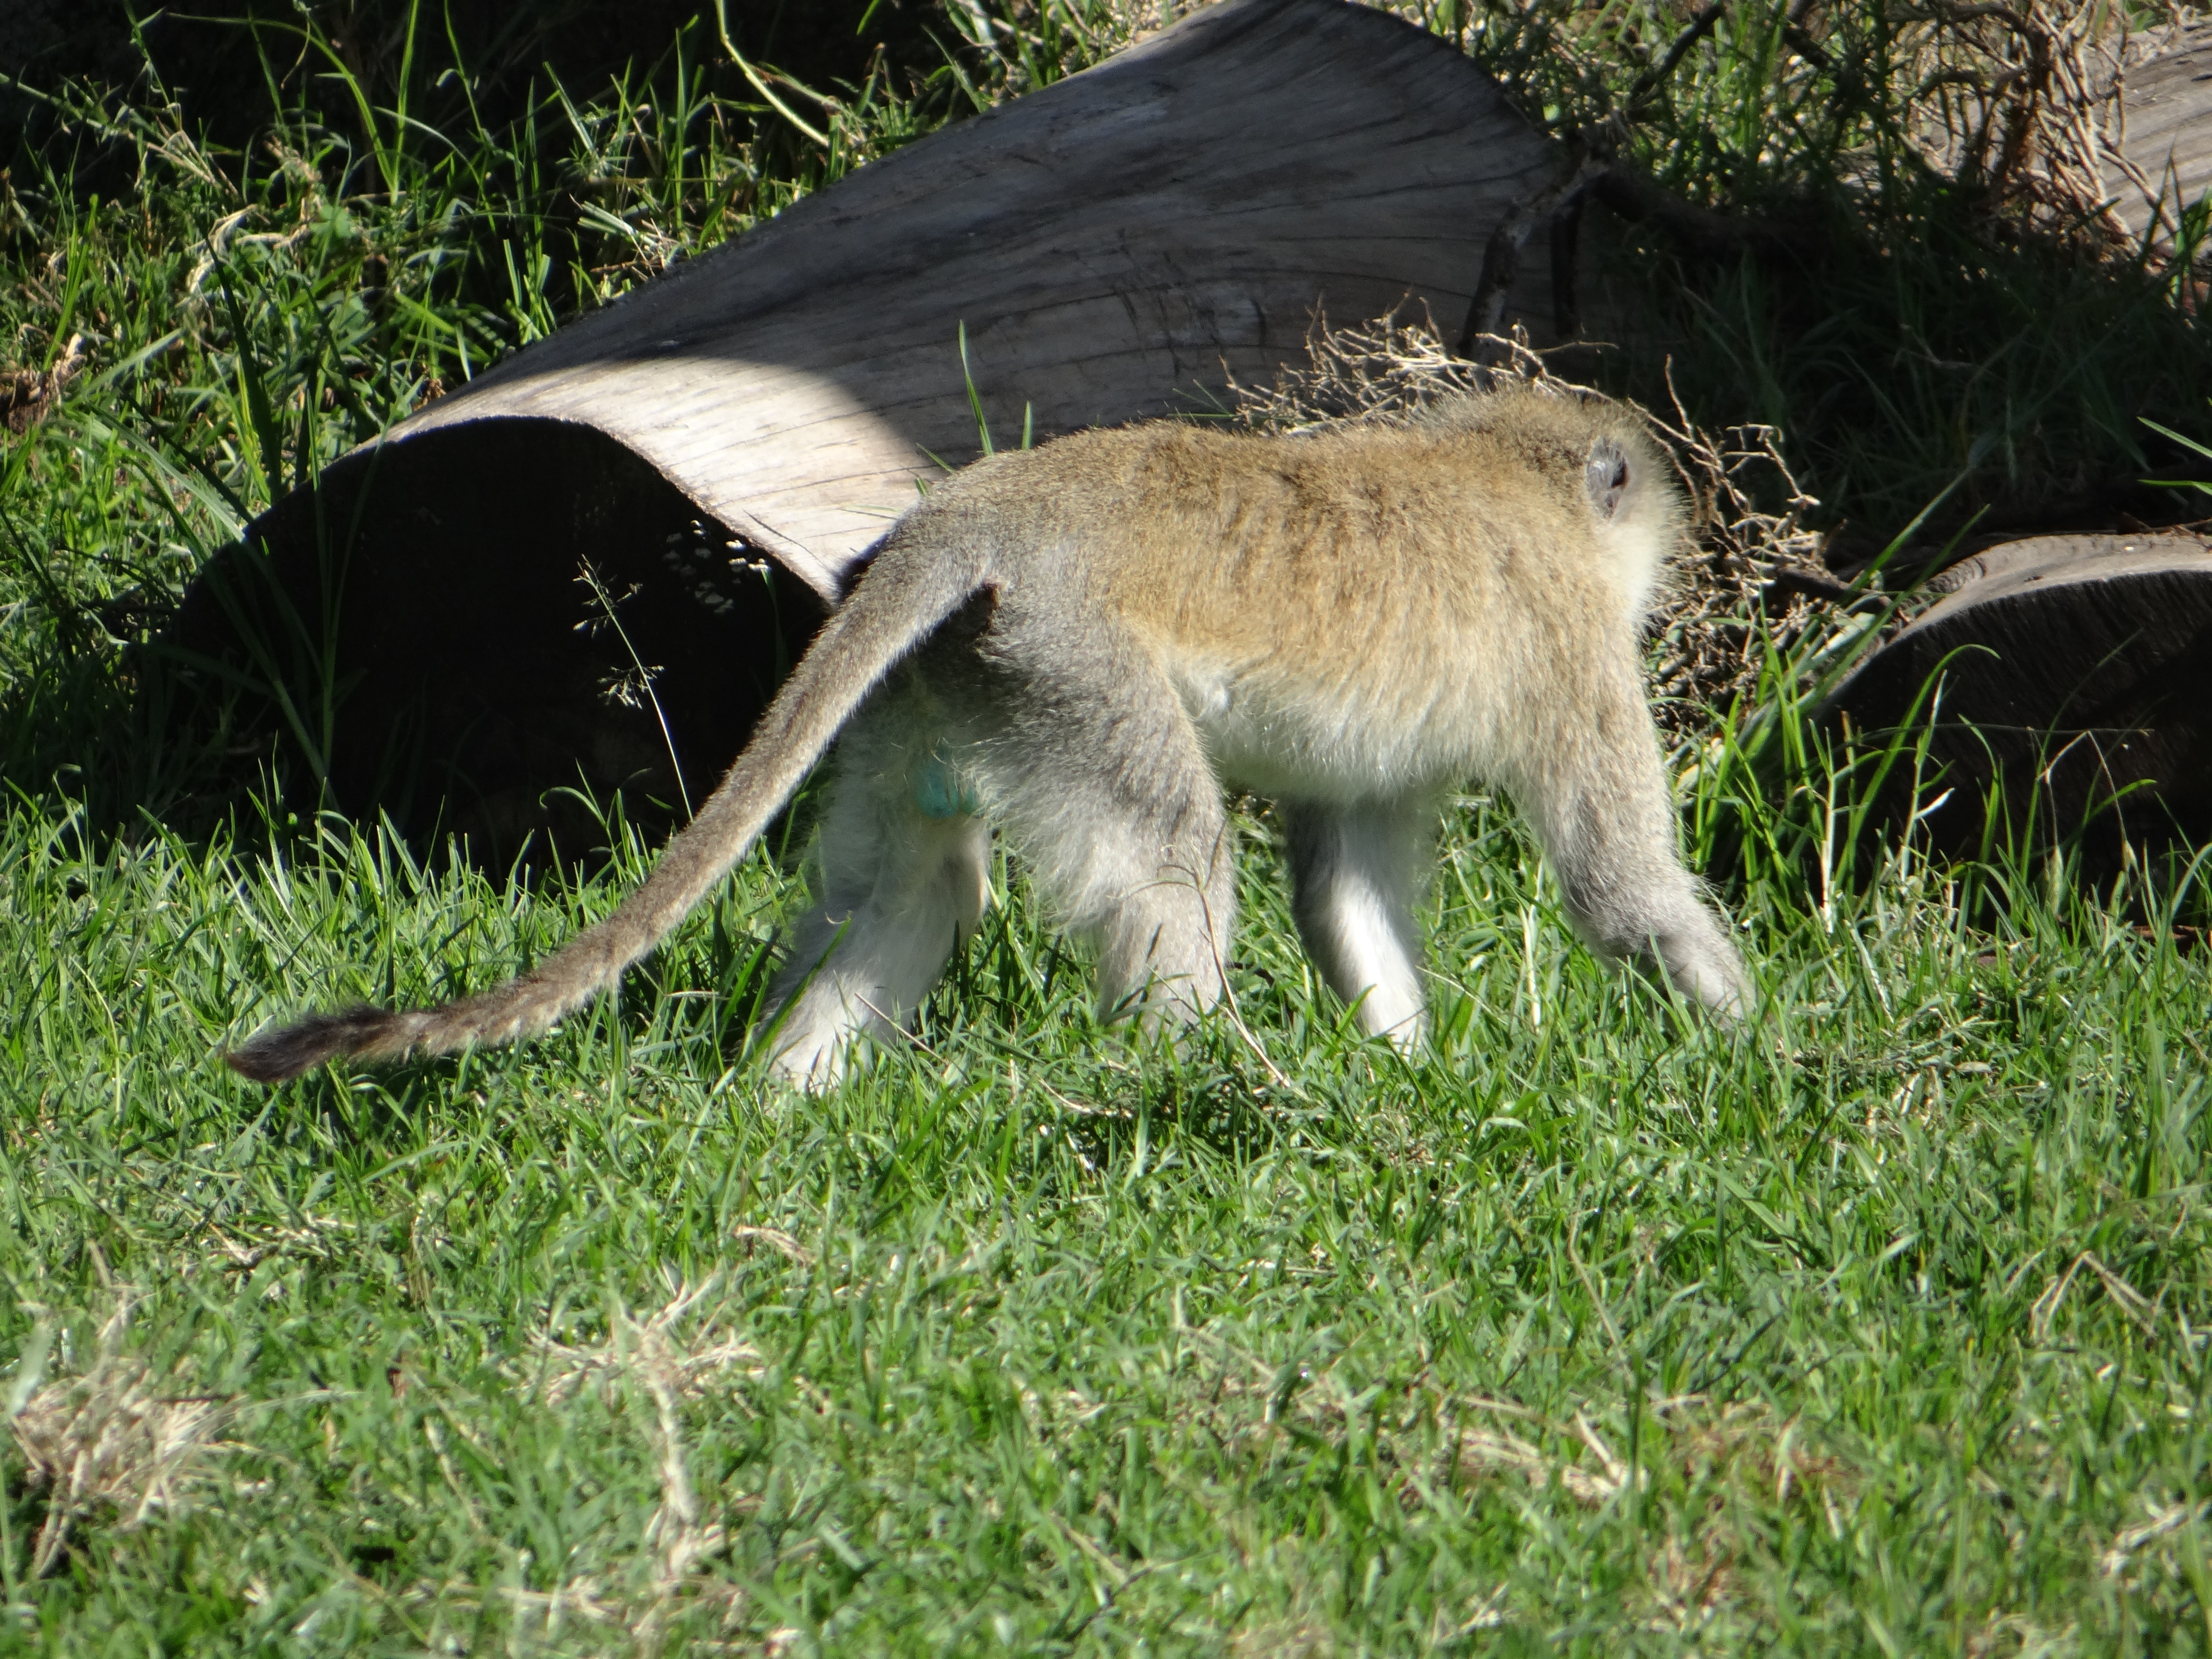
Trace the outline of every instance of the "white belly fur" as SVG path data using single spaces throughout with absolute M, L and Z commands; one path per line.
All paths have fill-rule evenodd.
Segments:
M 1355 687 L 1328 689 L 1284 684 L 1279 677 L 1242 676 L 1225 664 L 1184 663 L 1173 675 L 1178 695 L 1224 784 L 1267 796 L 1348 805 L 1445 786 L 1482 770 L 1483 700 L 1465 685 L 1425 686 L 1419 700 L 1379 700 Z M 1419 677 L 1404 677 L 1401 683 L 1419 685 Z

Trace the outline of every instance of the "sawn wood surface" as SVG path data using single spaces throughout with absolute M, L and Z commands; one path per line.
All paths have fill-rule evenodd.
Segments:
M 2169 240 L 2181 211 L 2198 202 L 2212 186 L 2212 19 L 2200 19 L 2177 30 L 2172 48 L 2149 62 L 2127 69 L 2122 95 L 2124 155 L 2156 193 L 2163 218 L 2160 240 Z M 2154 201 L 2120 167 L 2108 165 L 2105 181 L 2122 219 L 2139 239 L 2149 231 Z

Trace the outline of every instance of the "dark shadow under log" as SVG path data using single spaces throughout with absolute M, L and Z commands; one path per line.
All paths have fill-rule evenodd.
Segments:
M 333 472 L 318 491 L 295 493 L 257 524 L 255 538 L 210 561 L 169 635 L 186 673 L 285 690 L 261 715 L 280 726 L 305 781 L 328 784 L 328 799 L 351 811 L 381 811 L 411 836 L 463 837 L 469 855 L 496 867 L 522 854 L 586 857 L 606 839 L 591 804 L 621 791 L 632 815 L 654 823 L 710 792 L 775 687 L 827 613 L 820 597 L 787 571 L 751 552 L 635 453 L 591 427 L 514 418 L 384 447 L 370 465 Z M 489 482 L 528 479 L 538 488 L 487 487 Z

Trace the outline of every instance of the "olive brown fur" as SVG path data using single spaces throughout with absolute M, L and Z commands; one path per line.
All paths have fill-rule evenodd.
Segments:
M 1671 796 L 1643 685 L 1640 635 L 1684 512 L 1670 467 L 1632 416 L 1613 406 L 1519 388 L 1449 399 L 1405 420 L 1268 437 L 1166 422 L 1085 433 L 983 460 L 939 483 L 887 532 L 858 586 L 799 663 L 715 793 L 617 910 L 531 971 L 489 992 L 421 1012 L 356 1008 L 258 1035 L 227 1057 L 246 1077 L 274 1084 L 338 1056 L 386 1060 L 540 1034 L 650 951 L 733 866 L 834 744 L 838 751 L 821 834 L 819 899 L 798 923 L 763 1031 L 774 1070 L 810 1087 L 842 1076 L 857 1036 L 890 1037 L 910 1018 L 988 902 L 990 827 L 1005 832 L 1060 922 L 1095 945 L 1102 1010 L 1156 1027 L 1191 1018 L 1220 998 L 1234 914 L 1234 846 L 1224 785 L 1274 798 L 1285 819 L 1297 920 L 1310 953 L 1366 1031 L 1410 1048 L 1424 1033 L 1419 942 L 1413 921 L 1443 796 L 1472 779 L 1504 787 L 1529 819 L 1559 876 L 1575 927 L 1602 955 L 1653 960 L 1683 995 L 1726 1019 L 1747 1009 L 1749 984 L 1727 931 L 1678 857 Z

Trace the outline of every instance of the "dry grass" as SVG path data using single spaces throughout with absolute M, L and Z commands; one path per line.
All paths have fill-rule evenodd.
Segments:
M 233 1408 L 225 1397 L 189 1392 L 185 1366 L 161 1376 L 126 1346 L 133 1301 L 126 1292 L 100 1328 L 94 1362 L 80 1374 L 36 1387 L 9 1424 L 29 1486 L 46 1493 L 46 1512 L 32 1554 L 32 1575 L 42 1578 L 58 1561 L 74 1524 L 94 1514 L 112 1514 L 124 1530 L 139 1527 L 157 1509 L 175 1509 L 210 1455 L 227 1449 L 216 1442 Z
M 9 433 L 20 435 L 56 408 L 70 382 L 87 366 L 82 334 L 72 334 L 50 365 L 41 368 L 26 368 L 0 371 L 0 422 Z
M 568 1346 L 545 1336 L 535 1345 L 541 1368 L 530 1386 L 534 1396 L 551 1407 L 561 1407 L 586 1388 L 599 1389 L 611 1407 L 634 1388 L 650 1407 L 647 1430 L 662 1498 L 644 1533 L 653 1565 L 647 1595 L 633 1606 L 596 1581 L 580 1578 L 548 1593 L 509 1591 L 518 1610 L 544 1620 L 549 1633 L 571 1617 L 592 1625 L 620 1625 L 648 1651 L 659 1645 L 669 1619 L 680 1607 L 717 1598 L 725 1601 L 725 1623 L 734 1620 L 742 1607 L 733 1589 L 696 1575 L 697 1564 L 726 1547 L 724 1526 L 708 1518 L 692 1478 L 681 1416 L 683 1404 L 700 1399 L 712 1378 L 762 1376 L 762 1356 L 753 1345 L 720 1330 L 711 1317 L 700 1322 L 696 1316 L 717 1285 L 711 1279 L 696 1286 L 678 1284 L 664 1306 L 641 1319 L 617 1305 L 601 1342 Z M 683 1328 L 697 1323 L 687 1338 Z

